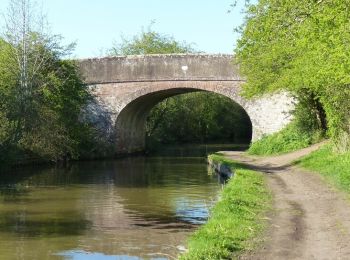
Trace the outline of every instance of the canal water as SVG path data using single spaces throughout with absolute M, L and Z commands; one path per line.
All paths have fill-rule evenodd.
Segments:
M 172 259 L 182 251 L 186 245 L 186 238 L 201 224 L 207 220 L 208 210 L 217 200 L 220 187 L 216 176 L 208 175 L 205 154 L 217 150 L 237 148 L 229 145 L 223 146 L 187 146 L 163 149 L 162 153 L 144 157 L 134 157 L 104 161 L 77 162 L 66 169 L 48 168 L 28 168 L 1 175 L 0 180 L 0 259 L 122 259 L 128 260 L 151 259 Z

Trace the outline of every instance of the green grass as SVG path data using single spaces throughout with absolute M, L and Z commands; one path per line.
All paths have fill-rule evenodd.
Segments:
M 295 163 L 307 169 L 318 172 L 323 176 L 331 183 L 341 190 L 350 193 L 350 152 L 339 154 L 333 151 L 331 145 L 327 145 L 295 162 Z
M 208 157 L 215 162 L 224 162 L 235 169 L 235 177 L 231 179 L 222 191 L 221 198 L 211 210 L 210 218 L 207 223 L 202 226 L 190 237 L 188 245 L 189 251 L 179 258 L 183 260 L 208 260 L 231 259 L 244 251 L 253 249 L 259 239 L 257 239 L 264 229 L 266 223 L 263 219 L 266 212 L 270 207 L 271 198 L 265 183 L 265 177 L 260 173 L 243 168 L 244 166 L 217 154 Z
M 297 128 L 295 123 L 291 122 L 287 127 L 276 133 L 266 136 L 259 140 L 253 143 L 248 150 L 248 154 L 255 155 L 273 155 L 291 152 L 300 149 L 307 147 L 312 144 L 318 142 L 321 138 L 321 134 L 319 133 L 300 132 Z

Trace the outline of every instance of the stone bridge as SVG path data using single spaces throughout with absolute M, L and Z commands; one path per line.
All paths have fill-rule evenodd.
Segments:
M 96 124 L 104 134 L 115 146 L 117 154 L 137 152 L 145 149 L 145 124 L 148 113 L 158 103 L 164 99 L 175 95 L 197 91 L 207 91 L 229 97 L 232 101 L 237 103 L 247 112 L 252 124 L 253 140 L 259 139 L 264 135 L 278 131 L 290 121 L 290 111 L 293 107 L 292 99 L 286 94 L 282 93 L 250 100 L 244 98 L 239 94 L 244 80 L 238 73 L 238 67 L 232 63 L 233 57 L 232 55 L 182 54 L 165 55 L 125 56 L 79 60 L 79 67 L 86 83 L 95 96 L 95 100 L 87 110 L 87 118 Z

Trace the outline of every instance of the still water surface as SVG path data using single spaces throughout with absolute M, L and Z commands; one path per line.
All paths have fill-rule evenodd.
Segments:
M 106 161 L 82 162 L 76 163 L 67 169 L 47 168 L 18 170 L 9 174 L 2 174 L 0 182 L 0 259 L 121 259 L 126 260 L 155 259 L 159 260 L 170 259 L 179 254 L 186 243 L 186 238 L 201 224 L 205 222 L 208 216 L 208 209 L 217 199 L 220 186 L 215 176 L 208 175 L 204 154 L 223 147 L 212 146 L 199 149 L 188 147 L 163 150 L 162 156 L 135 157 Z

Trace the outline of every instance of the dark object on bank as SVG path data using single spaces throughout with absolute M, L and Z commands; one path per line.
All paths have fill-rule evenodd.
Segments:
M 219 174 L 220 175 L 229 179 L 230 178 L 232 177 L 234 173 L 232 172 L 230 167 L 228 165 L 224 164 L 218 164 L 217 171 Z
M 225 184 L 228 180 L 234 176 L 234 173 L 228 165 L 223 163 L 217 163 L 210 160 L 208 162 L 210 166 L 210 168 L 218 174 L 219 180 L 221 184 Z

